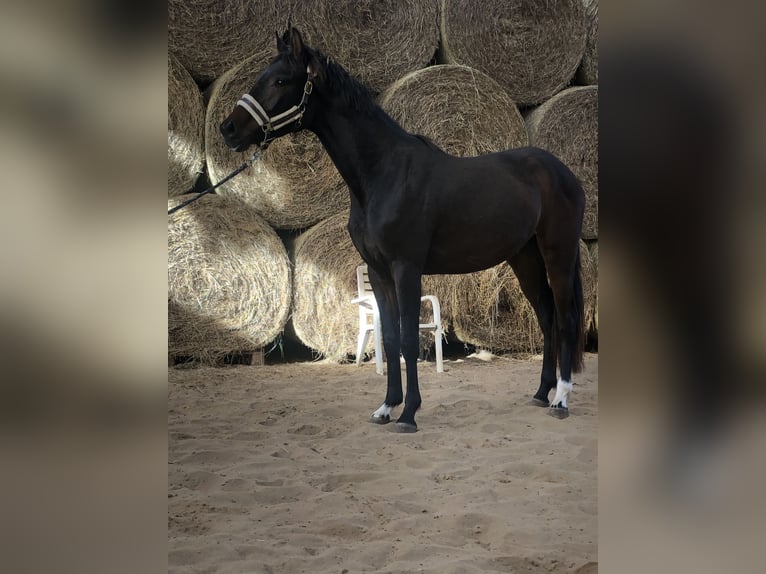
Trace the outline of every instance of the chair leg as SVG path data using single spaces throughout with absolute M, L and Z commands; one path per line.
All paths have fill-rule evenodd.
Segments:
M 376 314 L 373 324 L 374 345 L 375 351 L 376 373 L 383 376 L 383 363 L 382 340 L 381 322 L 378 315 Z
M 360 366 L 364 352 L 370 333 L 368 330 L 364 330 L 360 326 L 360 331 L 358 337 L 358 341 L 356 355 L 356 366 Z
M 422 302 L 428 300 L 431 304 L 433 316 L 433 323 L 425 328 L 434 329 L 437 373 L 441 373 L 444 372 L 443 364 L 442 341 L 443 330 L 441 320 L 441 311 L 439 302 L 437 297 L 432 295 L 426 295 L 420 298 Z
M 437 373 L 443 373 L 444 371 L 443 363 L 442 342 L 442 331 L 443 330 L 439 329 L 434 330 L 435 340 L 435 348 L 437 369 Z

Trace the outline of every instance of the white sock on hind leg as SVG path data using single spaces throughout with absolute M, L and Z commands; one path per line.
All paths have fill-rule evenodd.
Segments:
M 557 384 L 556 395 L 551 403 L 551 407 L 559 407 L 568 408 L 567 402 L 568 394 L 572 391 L 573 385 L 570 381 L 565 381 L 559 378 Z

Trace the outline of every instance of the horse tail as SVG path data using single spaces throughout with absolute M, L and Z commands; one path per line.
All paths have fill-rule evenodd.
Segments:
M 573 292 L 571 312 L 571 318 L 575 323 L 575 339 L 572 351 L 572 371 L 577 374 L 583 370 L 584 340 L 585 336 L 584 319 L 584 304 L 582 280 L 581 275 L 582 273 L 580 247 L 578 243 L 577 255 L 573 283 Z

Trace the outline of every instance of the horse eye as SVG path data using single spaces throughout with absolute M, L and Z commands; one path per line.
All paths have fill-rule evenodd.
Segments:
M 283 79 L 278 79 L 275 81 L 275 85 L 278 86 L 284 86 L 286 83 L 287 82 Z

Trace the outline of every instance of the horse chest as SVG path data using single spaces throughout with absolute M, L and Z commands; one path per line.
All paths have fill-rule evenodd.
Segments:
M 353 243 L 365 261 L 370 262 L 379 261 L 383 262 L 392 260 L 392 253 L 400 252 L 400 244 L 406 235 L 401 229 L 397 231 L 394 227 L 381 223 L 381 221 L 369 218 L 362 210 L 356 215 L 352 212 L 348 228 Z
M 349 232 L 353 243 L 357 250 L 365 261 L 369 262 L 379 260 L 383 257 L 380 248 L 380 243 L 371 232 L 368 226 L 364 225 L 359 225 L 354 227 L 349 226 Z

